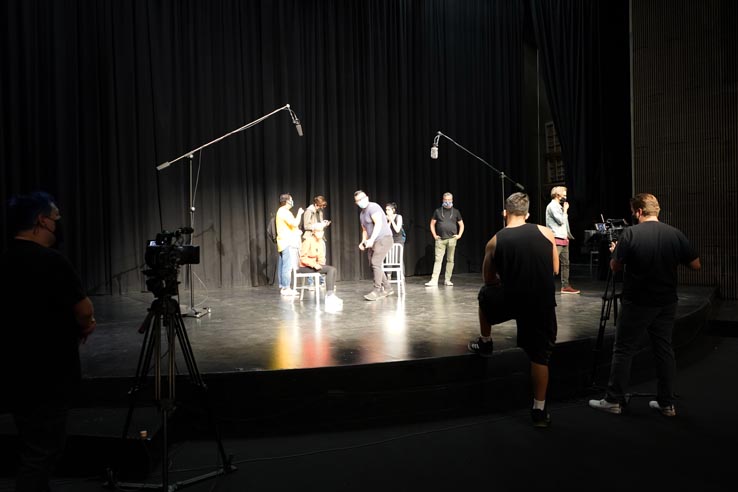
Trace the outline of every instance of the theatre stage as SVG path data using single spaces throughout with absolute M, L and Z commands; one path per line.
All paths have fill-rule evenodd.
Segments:
M 344 301 L 343 311 L 332 313 L 317 308 L 311 293 L 302 300 L 281 298 L 276 287 L 198 290 L 195 294 L 195 303 L 211 312 L 200 318 L 183 317 L 194 359 L 205 386 L 192 385 L 180 345 L 176 345 L 174 434 L 168 440 L 215 439 L 204 410 L 210 410 L 223 437 L 250 437 L 363 427 L 519 409 L 530 404 L 529 361 L 515 343 L 515 321 L 493 327 L 495 352 L 490 359 L 467 353 L 467 342 L 478 335 L 476 295 L 480 286 L 480 274 L 454 275 L 454 287 L 425 288 L 426 277 L 407 278 L 406 293 L 371 302 L 362 299 L 371 287 L 371 280 L 338 282 L 337 293 Z M 145 337 L 138 331 L 154 298 L 149 292 L 93 298 L 99 328 L 81 348 L 83 380 L 80 396 L 71 410 L 67 451 L 61 469 L 70 476 L 92 476 L 112 465 L 123 473 L 144 476 L 156 467 L 162 445 L 163 423 L 153 384 L 154 356 L 140 390 L 129 396 Z M 579 295 L 557 295 L 558 340 L 551 362 L 550 401 L 582 397 L 583 391 L 591 391 L 606 381 L 614 331 L 614 311 L 606 322 L 600 352 L 594 351 L 601 322 L 605 281 L 574 277 L 571 282 L 583 292 Z M 674 337 L 679 365 L 705 355 L 713 348 L 703 335 L 715 289 L 682 286 Z M 0 414 L 0 463 L 0 474 L 12 476 L 15 456 L 8 454 L 13 448 L 14 430 L 10 414 Z M 634 360 L 632 382 L 654 377 L 650 351 L 645 348 Z M 128 411 L 133 417 L 125 439 L 120 439 Z M 159 369 L 168 374 L 167 354 L 163 352 Z M 190 292 L 184 292 L 181 300 L 186 307 Z M 138 436 L 145 429 L 147 439 Z
M 425 288 L 426 277 L 407 277 L 405 294 L 392 296 L 371 302 L 363 299 L 363 295 L 371 290 L 371 280 L 337 282 L 337 293 L 344 301 L 343 311 L 326 313 L 323 301 L 317 308 L 312 292 L 306 292 L 303 300 L 281 297 L 275 286 L 226 289 L 196 289 L 194 300 L 198 309 L 210 308 L 210 313 L 200 318 L 183 317 L 190 342 L 200 373 L 207 374 L 318 368 L 385 363 L 449 357 L 473 357 L 466 350 L 467 341 L 478 335 L 477 306 L 476 296 L 481 283 L 479 274 L 454 275 L 454 287 Z M 81 348 L 83 378 L 129 377 L 135 373 L 144 338 L 138 331 L 153 300 L 153 294 L 143 292 L 120 296 L 93 297 L 98 325 L 97 330 Z M 599 329 L 606 282 L 578 277 L 571 282 L 583 292 L 579 295 L 557 294 L 558 346 L 596 338 Z M 679 319 L 704 307 L 712 294 L 712 289 L 682 287 L 679 292 Z M 496 352 L 515 350 L 515 322 L 511 321 L 492 328 Z M 188 291 L 183 291 L 180 300 L 183 312 L 187 312 L 190 296 Z M 605 324 L 605 335 L 611 335 L 614 329 L 613 316 Z M 186 369 L 182 363 L 179 367 L 181 373 Z

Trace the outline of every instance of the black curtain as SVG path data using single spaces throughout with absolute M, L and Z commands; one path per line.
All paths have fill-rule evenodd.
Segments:
M 529 7 L 541 62 L 541 70 L 555 125 L 558 132 L 567 173 L 568 198 L 572 203 L 570 221 L 574 232 L 593 228 L 593 222 L 600 222 L 601 213 L 605 218 L 629 217 L 628 199 L 632 191 L 630 120 L 630 81 L 628 3 L 584 0 L 530 0 Z
M 396 200 L 408 226 L 407 267 L 409 274 L 430 273 L 428 222 L 444 191 L 451 191 L 468 227 L 457 251 L 458 271 L 479 271 L 485 241 L 501 226 L 499 180 L 488 168 L 451 145 L 443 145 L 438 161 L 429 159 L 429 147 L 439 129 L 526 185 L 533 183 L 523 165 L 521 115 L 523 2 L 496 0 L 285 0 L 137 1 L 105 0 L 13 0 L 3 3 L 0 90 L 0 165 L 3 226 L 6 200 L 13 193 L 42 188 L 57 196 L 69 234 L 64 250 L 75 263 L 92 293 L 114 293 L 143 289 L 144 244 L 163 228 L 170 231 L 189 224 L 189 185 L 196 182 L 194 243 L 201 246 L 202 261 L 192 269 L 208 288 L 268 284 L 274 268 L 275 251 L 265 232 L 268 216 L 277 210 L 279 193 L 291 192 L 297 206 L 307 206 L 316 193 L 328 197 L 328 255 L 343 280 L 368 277 L 366 258 L 357 249 L 360 233 L 352 192 L 361 188 L 380 204 Z M 159 172 L 154 168 L 288 103 L 301 120 L 306 136 L 299 138 L 285 111 L 203 150 L 190 163 L 186 158 Z

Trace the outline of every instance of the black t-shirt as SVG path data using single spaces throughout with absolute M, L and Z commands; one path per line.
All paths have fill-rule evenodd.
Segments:
M 458 222 L 463 220 L 460 211 L 455 208 L 447 209 L 443 207 L 439 207 L 434 212 L 433 217 L 436 221 L 435 228 L 437 235 L 444 239 L 450 238 L 458 233 Z
M 517 227 L 508 227 L 501 230 L 496 234 L 497 240 L 494 260 L 505 294 L 505 301 L 515 308 L 546 308 L 556 306 L 553 267 L 553 245 L 544 235 L 535 224 L 524 224 Z
M 664 306 L 677 302 L 677 265 L 687 264 L 696 259 L 698 255 L 682 232 L 675 228 L 659 221 L 646 221 L 623 230 L 612 257 L 624 264 L 623 289 L 623 298 L 641 306 Z
M 3 276 L 2 297 L 5 306 L 0 353 L 2 360 L 3 376 L 9 383 L 9 389 L 15 398 L 67 399 L 80 381 L 79 338 L 80 328 L 74 317 L 73 306 L 86 297 L 78 275 L 68 260 L 57 251 L 30 241 L 14 239 L 0 259 L 0 270 Z

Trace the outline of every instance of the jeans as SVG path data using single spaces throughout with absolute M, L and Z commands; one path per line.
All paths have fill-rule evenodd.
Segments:
M 66 438 L 67 410 L 65 405 L 54 402 L 45 402 L 42 404 L 34 405 L 30 408 L 19 409 L 13 412 L 15 422 L 19 437 L 19 450 L 20 464 L 16 481 L 16 492 L 22 492 L 49 491 L 49 482 L 55 465 L 63 452 Z
M 561 286 L 562 289 L 567 287 L 569 284 L 570 258 L 569 260 L 569 246 L 565 246 L 557 245 L 556 248 L 559 256 L 560 264 Z
M 389 281 L 382 268 L 382 265 L 387 254 L 392 247 L 394 243 L 392 236 L 385 236 L 376 240 L 372 248 L 367 249 L 368 256 L 371 266 L 373 274 L 373 284 L 375 292 L 379 292 L 383 287 L 386 291 L 390 289 Z
M 450 281 L 453 274 L 455 250 L 457 242 L 456 238 L 452 237 L 445 239 L 439 239 L 435 241 L 435 258 L 432 276 L 432 281 L 438 281 L 442 267 L 443 258 L 445 253 L 446 259 L 445 281 Z
M 294 266 L 296 269 L 299 256 L 299 252 L 298 248 L 290 247 L 286 247 L 280 254 L 281 260 L 279 282 L 280 289 L 286 289 L 291 287 L 291 272 Z
M 326 293 L 332 293 L 335 289 L 335 280 L 337 271 L 335 267 L 328 265 L 322 265 L 320 271 L 310 267 L 301 267 L 297 270 L 299 274 L 300 273 L 312 273 L 317 272 L 325 274 Z M 313 280 L 311 278 L 307 280 Z
M 633 355 L 640 349 L 642 335 L 648 333 L 656 363 L 657 381 L 657 400 L 661 406 L 673 405 L 673 388 L 676 369 L 675 359 L 672 343 L 672 333 L 677 306 L 676 303 L 661 307 L 639 306 L 627 300 L 623 300 L 621 313 L 616 329 L 611 368 L 606 397 L 608 401 L 624 404 L 626 390 L 629 382 Z

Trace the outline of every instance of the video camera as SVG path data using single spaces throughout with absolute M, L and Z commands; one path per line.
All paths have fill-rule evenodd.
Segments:
M 145 262 L 149 268 L 143 272 L 148 278 L 146 282 L 148 290 L 158 297 L 165 295 L 177 295 L 177 288 L 178 282 L 177 278 L 179 266 L 189 264 L 200 264 L 199 246 L 182 244 L 184 240 L 183 235 L 191 234 L 195 231 L 190 227 L 182 227 L 173 232 L 163 231 L 157 234 L 155 239 L 148 242 L 145 253 Z
M 599 239 L 608 243 L 617 242 L 624 229 L 630 225 L 623 219 L 605 219 L 601 216 L 603 222 L 594 224 L 595 226 L 596 234 L 592 238 L 599 236 Z

